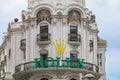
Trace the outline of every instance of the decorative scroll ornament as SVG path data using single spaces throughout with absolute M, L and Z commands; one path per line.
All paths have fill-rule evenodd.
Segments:
M 68 15 L 68 24 L 71 22 L 75 22 L 80 23 L 81 22 L 80 18 L 81 20 L 81 15 L 78 11 L 74 10 L 73 10 L 69 12 Z
M 49 21 L 47 22 L 51 23 L 51 16 L 50 18 L 51 14 L 50 11 L 46 9 L 44 9 L 40 10 L 37 14 L 37 24 L 41 22 L 42 21 Z
M 63 55 L 65 51 L 66 47 L 66 41 L 65 43 L 64 39 L 59 39 L 61 38 L 57 39 L 53 42 L 53 44 L 56 50 L 56 53 L 59 55 Z

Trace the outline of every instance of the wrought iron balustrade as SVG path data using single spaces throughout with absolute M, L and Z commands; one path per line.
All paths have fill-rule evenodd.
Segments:
M 68 41 L 76 41 L 80 42 L 81 40 L 81 35 L 79 34 L 68 34 Z
M 51 34 L 49 33 L 45 33 L 43 34 L 37 34 L 37 41 L 50 41 L 50 38 Z
M 32 69 L 36 69 L 34 66 L 34 64 L 35 66 L 34 61 L 30 62 L 29 62 L 17 65 L 15 68 L 15 71 L 16 73 L 22 71 L 26 71 Z M 79 68 L 85 70 L 93 71 L 98 73 L 99 71 L 99 67 L 97 65 L 85 62 L 82 64 L 84 64 L 84 68 Z M 71 67 L 66 67 L 66 62 L 68 61 L 65 60 L 60 61 L 62 62 L 62 66 L 59 67 L 62 68 L 75 68 L 73 67 L 69 66 Z M 52 67 L 41 66 L 43 67 L 39 66 L 37 69 L 40 68 L 38 69 L 43 68 L 41 69 L 46 68 L 50 68 Z M 57 66 L 57 61 L 55 61 L 54 63 L 54 67 L 53 65 L 52 68 L 56 68 Z M 74 64 L 74 66 L 79 64 L 79 63 L 75 61 L 75 62 L 72 63 L 73 66 Z M 49 59 L 48 64 L 51 64 L 53 62 L 50 60 Z M 59 68 L 58 67 L 58 69 L 59 69 Z

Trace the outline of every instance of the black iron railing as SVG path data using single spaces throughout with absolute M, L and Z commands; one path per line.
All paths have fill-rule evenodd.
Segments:
M 49 33 L 44 33 L 42 34 L 37 34 L 37 41 L 50 41 L 50 38 L 51 34 Z
M 80 43 L 81 39 L 81 35 L 79 34 L 68 34 L 68 41 L 79 41 Z
M 35 66 L 34 61 L 30 62 L 29 62 L 17 65 L 15 68 L 15 72 L 26 71 L 31 69 L 35 69 L 34 66 L 34 64 Z M 99 67 L 97 65 L 85 62 L 82 64 L 84 64 L 84 68 L 79 68 L 82 69 L 96 72 L 99 72 Z M 66 60 L 62 60 L 62 67 L 63 67 L 69 68 L 67 67 L 65 66 L 66 62 Z M 55 61 L 54 64 L 55 65 L 51 67 L 54 67 L 52 68 L 57 67 L 57 63 L 56 65 L 57 61 Z M 71 64 L 73 65 L 78 65 L 78 62 L 74 62 L 74 63 Z M 51 64 L 53 62 L 50 60 L 49 59 L 48 64 Z M 51 68 L 49 67 L 43 66 L 45 67 L 38 67 L 41 68 Z M 74 68 L 72 67 L 68 67 L 70 68 Z M 60 66 L 60 68 L 61 68 L 61 67 Z

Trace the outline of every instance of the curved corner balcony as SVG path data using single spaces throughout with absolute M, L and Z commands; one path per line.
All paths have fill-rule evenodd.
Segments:
M 15 68 L 15 74 L 13 76 L 17 78 L 19 78 L 23 76 L 23 75 L 41 73 L 55 73 L 59 72 L 64 73 L 69 72 L 76 73 L 80 74 L 78 73 L 89 74 L 87 73 L 92 74 L 93 74 L 97 76 L 100 76 L 99 71 L 99 69 L 97 65 L 85 62 L 84 63 L 84 68 L 74 68 L 70 66 L 71 67 L 66 67 L 65 65 L 67 61 L 65 60 L 63 60 L 61 61 L 62 65 L 63 66 L 57 67 L 57 62 L 55 59 L 54 64 L 55 65 L 51 67 L 45 66 L 40 67 L 40 66 L 36 68 L 35 69 L 35 65 L 34 61 L 21 64 L 17 65 Z M 72 65 L 78 65 L 78 62 L 73 62 Z M 51 64 L 53 62 L 50 60 L 49 59 L 48 64 Z
M 51 43 L 51 39 L 50 38 L 51 34 L 49 33 L 44 33 L 42 34 L 37 34 L 37 43 L 39 46 L 43 45 L 47 45 Z
M 71 45 L 75 46 L 79 46 L 81 41 L 81 35 L 79 34 L 70 34 L 72 33 L 68 34 L 68 43 Z

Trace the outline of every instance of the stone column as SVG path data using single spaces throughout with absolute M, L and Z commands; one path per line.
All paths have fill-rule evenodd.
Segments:
M 30 26 L 31 28 L 30 32 L 31 30 L 31 38 L 30 36 L 31 40 L 30 46 L 31 44 L 30 48 L 31 46 L 31 54 L 28 55 L 31 55 L 30 61 L 31 60 L 32 62 L 35 57 L 35 54 L 39 54 L 34 52 L 36 52 L 35 49 L 36 51 L 35 46 L 37 40 L 36 39 L 37 34 L 36 36 L 35 26 L 36 22 L 37 21 L 31 21 Z
M 26 62 L 29 61 L 30 61 L 31 55 L 30 56 L 31 50 L 30 52 L 31 48 L 31 46 L 30 48 L 31 44 L 30 46 L 31 40 L 30 41 L 31 37 L 30 24 L 28 22 L 26 25 Z

